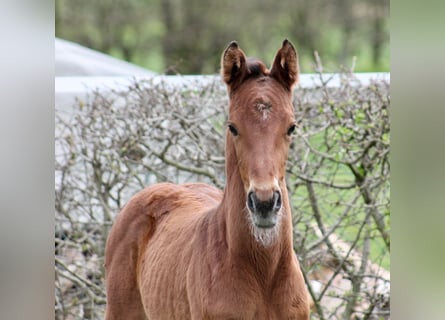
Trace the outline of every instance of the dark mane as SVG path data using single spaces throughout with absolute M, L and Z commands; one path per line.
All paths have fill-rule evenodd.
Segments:
M 248 72 L 247 73 L 249 78 L 254 78 L 269 75 L 269 71 L 264 63 L 256 58 L 249 58 L 251 57 L 247 58 L 247 68 Z

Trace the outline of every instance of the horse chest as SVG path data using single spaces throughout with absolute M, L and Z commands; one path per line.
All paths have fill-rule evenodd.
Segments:
M 248 280 L 239 274 L 238 276 L 230 277 L 221 276 L 221 278 L 210 285 L 211 290 L 200 302 L 203 305 L 196 309 L 201 309 L 204 313 L 192 318 L 203 319 L 239 319 L 254 320 L 305 319 L 298 316 L 298 311 L 295 307 L 292 294 L 288 294 L 285 283 L 281 284 L 278 288 L 271 288 L 266 290 L 257 283 Z
M 246 297 L 242 297 L 235 293 L 231 296 L 219 297 L 219 299 L 208 305 L 202 317 L 204 319 L 229 319 L 262 320 L 298 319 L 304 319 L 297 316 L 296 310 L 292 306 L 291 301 L 274 301 L 262 299 L 250 299 Z

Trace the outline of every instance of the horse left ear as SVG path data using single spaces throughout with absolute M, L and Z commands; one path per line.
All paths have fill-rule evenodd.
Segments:
M 270 76 L 274 78 L 280 82 L 284 86 L 289 90 L 292 90 L 294 85 L 298 83 L 299 78 L 299 74 L 298 57 L 297 52 L 289 40 L 285 39 L 283 42 L 282 46 L 279 50 L 276 55 L 270 72 Z

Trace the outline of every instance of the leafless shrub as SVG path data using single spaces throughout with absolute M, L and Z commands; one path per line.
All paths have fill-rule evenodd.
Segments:
M 56 112 L 55 255 L 56 319 L 103 319 L 105 300 L 103 257 L 106 238 L 115 216 L 131 195 L 149 184 L 164 181 L 180 182 L 195 181 L 210 183 L 222 188 L 225 182 L 223 133 L 228 101 L 224 88 L 219 80 L 188 82 L 179 88 L 150 80 L 136 82 L 126 90 L 104 96 L 98 92 L 93 92 L 87 101 L 78 101 L 70 113 Z M 294 213 L 295 249 L 299 257 L 313 302 L 313 319 L 389 319 L 389 160 L 389 82 L 377 81 L 365 86 L 358 83 L 351 74 L 344 74 L 339 88 L 330 88 L 326 83 L 318 88 L 296 89 L 294 102 L 299 127 L 292 146 L 288 163 L 288 186 Z

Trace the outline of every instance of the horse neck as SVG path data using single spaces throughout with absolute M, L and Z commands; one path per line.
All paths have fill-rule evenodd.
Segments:
M 234 148 L 230 140 L 226 139 L 226 173 L 227 181 L 222 202 L 218 209 L 217 216 L 221 229 L 226 231 L 220 235 L 225 237 L 224 241 L 227 245 L 229 257 L 231 259 L 241 259 L 245 262 L 254 264 L 255 269 L 259 267 L 263 270 L 259 270 L 262 274 L 267 273 L 274 273 L 278 265 L 284 259 L 293 259 L 291 217 L 286 186 L 282 185 L 283 201 L 283 217 L 280 226 L 279 234 L 275 242 L 269 246 L 265 247 L 257 242 L 251 232 L 251 228 L 246 205 L 246 194 L 238 167 L 237 161 Z

